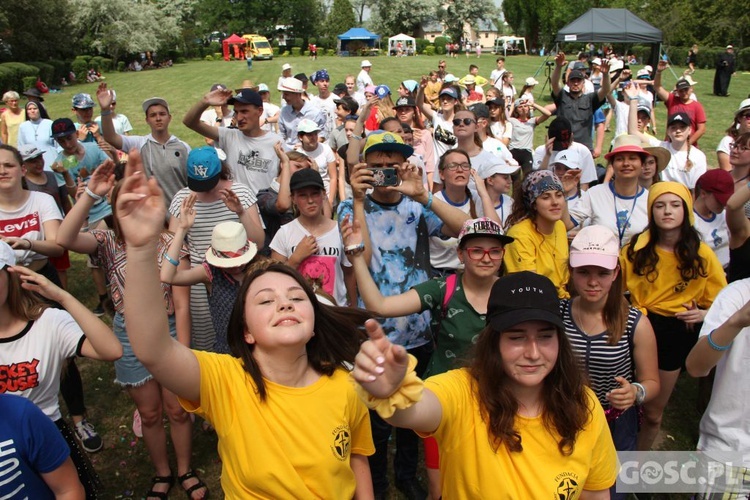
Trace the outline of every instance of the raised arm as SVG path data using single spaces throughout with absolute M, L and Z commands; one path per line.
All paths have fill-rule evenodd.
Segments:
M 726 206 L 726 220 L 730 236 L 729 243 L 729 247 L 733 249 L 741 246 L 750 236 L 750 221 L 745 214 L 744 206 L 750 199 L 750 187 L 743 183 L 739 187 L 735 187 L 735 191 L 729 199 Z
M 162 192 L 154 178 L 146 180 L 139 152 L 132 152 L 129 157 L 124 183 L 119 194 L 116 208 L 118 219 L 127 247 L 128 272 L 126 278 L 124 299 L 126 323 L 129 339 L 135 355 L 161 385 L 183 398 L 200 403 L 200 369 L 197 359 L 190 349 L 170 337 L 156 257 L 158 240 L 166 215 L 166 209 Z
M 246 207 L 242 203 L 240 199 L 232 189 L 225 189 L 221 191 L 221 196 L 228 209 L 237 214 L 245 229 L 248 238 L 255 243 L 259 251 L 265 245 L 265 232 L 262 225 L 256 204 Z
M 188 110 L 183 119 L 183 124 L 192 130 L 209 139 L 215 141 L 219 141 L 219 136 L 218 127 L 208 125 L 200 121 L 200 117 L 203 112 L 211 106 L 223 106 L 232 95 L 232 91 L 228 89 L 217 89 L 206 94 L 195 104 Z
M 486 188 L 485 180 L 480 177 L 475 169 L 471 168 L 470 173 L 471 177 L 474 179 L 477 193 L 480 199 L 482 208 L 482 214 L 496 222 L 502 227 L 503 223 L 495 208 L 494 203 Z
M 378 412 L 387 422 L 394 426 L 413 429 L 418 432 L 431 433 L 437 429 L 442 419 L 442 408 L 438 399 L 429 389 L 419 388 L 419 379 L 412 372 L 414 367 L 410 365 L 410 360 L 405 349 L 401 346 L 390 343 L 377 321 L 370 319 L 364 324 L 370 339 L 363 343 L 356 357 L 352 376 L 373 399 L 368 406 L 373 406 L 381 400 L 387 399 L 398 391 L 408 390 L 410 400 L 418 399 L 405 408 L 396 410 L 390 415 L 386 413 Z M 402 386 L 407 379 L 411 382 L 408 388 Z
M 561 81 L 561 77 L 562 69 L 566 63 L 565 56 L 564 52 L 559 52 L 555 58 L 555 65 L 554 70 L 550 79 L 550 83 L 552 91 L 553 96 L 556 100 L 558 98 L 562 90 Z
M 442 233 L 446 236 L 453 237 L 457 237 L 465 221 L 470 219 L 469 214 L 444 202 L 433 196 L 426 190 L 422 182 L 422 177 L 418 168 L 405 161 L 399 168 L 399 176 L 401 180 L 401 185 L 389 187 L 386 189 L 398 191 L 433 211 L 444 223 Z
M 386 317 L 398 317 L 421 312 L 421 302 L 418 294 L 413 288 L 402 294 L 390 296 L 383 296 L 378 288 L 371 275 L 368 266 L 369 261 L 362 252 L 348 254 L 347 256 L 353 267 L 358 289 L 366 308 L 379 316 Z M 363 244 L 363 232 L 367 231 L 366 227 L 362 228 L 358 220 L 353 222 L 347 214 L 340 226 L 345 247 L 350 247 Z
M 611 93 L 612 86 L 609 72 L 610 66 L 609 62 L 606 60 L 601 63 L 602 80 L 601 85 L 597 95 L 598 95 L 599 101 L 604 101 Z
M 669 97 L 669 92 L 663 88 L 661 80 L 663 71 L 669 67 L 667 62 L 663 60 L 660 60 L 657 65 L 656 73 L 654 79 L 654 89 L 658 98 L 666 104 Z
M 543 122 L 547 120 L 553 114 L 545 107 L 541 106 L 535 102 L 532 102 L 531 105 L 535 110 L 539 111 L 540 115 L 536 116 L 534 120 L 535 120 L 536 126 Z
M 421 110 L 424 115 L 431 119 L 433 118 L 433 111 L 432 107 L 430 103 L 425 103 L 425 97 L 424 93 L 427 85 L 428 80 L 426 76 L 422 76 L 418 89 L 416 97 L 416 103 L 417 107 Z
M 198 266 L 187 269 L 180 269 L 180 254 L 186 236 L 195 221 L 195 215 L 194 205 L 196 198 L 196 194 L 192 193 L 184 198 L 180 210 L 180 214 L 177 218 L 177 226 L 174 232 L 174 237 L 168 249 L 160 270 L 160 280 L 165 283 L 184 286 L 208 282 L 208 277 L 203 266 Z
M 105 141 L 115 147 L 116 149 L 121 150 L 123 146 L 122 138 L 115 130 L 112 118 L 112 111 L 111 107 L 112 101 L 112 94 L 108 89 L 106 83 L 100 83 L 97 89 L 96 96 L 101 109 L 101 129 L 102 135 Z
M 94 254 L 97 250 L 98 244 L 95 236 L 87 232 L 80 232 L 86 221 L 90 211 L 96 200 L 95 197 L 104 197 L 110 191 L 114 184 L 114 164 L 111 160 L 107 160 L 93 171 L 86 188 L 95 196 L 93 196 L 87 191 L 79 198 L 70 211 L 64 218 L 57 231 L 56 240 L 58 245 L 81 254 Z

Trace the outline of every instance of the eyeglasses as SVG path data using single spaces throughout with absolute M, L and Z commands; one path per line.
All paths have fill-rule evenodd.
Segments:
M 485 255 L 488 255 L 492 261 L 498 261 L 503 258 L 504 250 L 502 247 L 494 247 L 487 249 L 480 247 L 468 247 L 465 249 L 469 258 L 475 261 L 480 261 L 484 259 Z
M 441 69 L 445 69 L 446 66 L 444 65 L 439 65 L 438 68 Z
M 462 118 L 464 119 L 457 118 L 453 118 L 452 122 L 454 126 L 458 126 L 462 124 L 466 126 L 470 125 L 471 124 L 476 123 L 476 120 L 475 120 L 471 118 Z
M 736 150 L 741 153 L 742 153 L 746 152 L 750 150 L 750 147 L 745 146 L 737 143 L 734 143 L 730 145 L 730 149 Z
M 449 163 L 444 166 L 444 169 L 452 171 L 461 170 L 470 170 L 471 168 L 471 164 L 469 163 Z
M 750 113 L 744 113 L 740 115 L 740 118 L 742 118 L 746 120 L 749 120 L 750 118 Z

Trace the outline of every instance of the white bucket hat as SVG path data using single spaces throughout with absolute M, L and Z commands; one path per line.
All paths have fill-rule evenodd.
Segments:
M 248 240 L 246 232 L 243 225 L 237 222 L 231 221 L 227 221 L 219 224 L 214 227 L 212 234 L 211 245 L 205 254 L 205 258 L 208 263 L 220 268 L 228 268 L 241 266 L 252 260 L 257 253 L 257 246 L 253 242 Z

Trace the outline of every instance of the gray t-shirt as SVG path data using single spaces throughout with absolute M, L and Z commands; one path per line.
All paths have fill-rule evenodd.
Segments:
M 512 117 L 507 120 L 512 124 L 512 133 L 509 145 L 509 149 L 517 149 L 533 151 L 533 145 L 534 133 L 536 125 L 536 121 L 533 117 L 526 121 L 522 121 Z
M 269 132 L 257 137 L 248 137 L 238 129 L 218 128 L 219 138 L 218 147 L 225 151 L 227 157 L 226 161 L 231 169 L 234 180 L 249 187 L 254 198 L 259 190 L 268 188 L 278 174 L 279 166 L 279 160 L 274 149 L 274 145 L 283 139 L 278 134 Z
M 162 144 L 153 139 L 152 134 L 144 136 L 128 136 L 120 135 L 122 142 L 122 150 L 127 153 L 134 148 L 140 151 L 141 156 L 146 174 L 155 178 L 164 192 L 167 205 L 178 191 L 187 186 L 187 158 L 191 148 L 184 142 L 172 135 L 166 144 Z

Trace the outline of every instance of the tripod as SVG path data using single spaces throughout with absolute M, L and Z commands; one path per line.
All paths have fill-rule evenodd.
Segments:
M 551 76 L 553 68 L 555 64 L 554 58 L 558 52 L 558 44 L 556 44 L 554 51 L 549 51 L 541 65 L 537 69 L 533 76 L 535 79 L 544 67 L 545 75 L 545 80 L 541 89 L 539 93 L 539 98 L 543 97 L 545 88 L 549 85 L 551 89 Z M 554 57 L 552 61 L 550 61 L 550 56 Z

